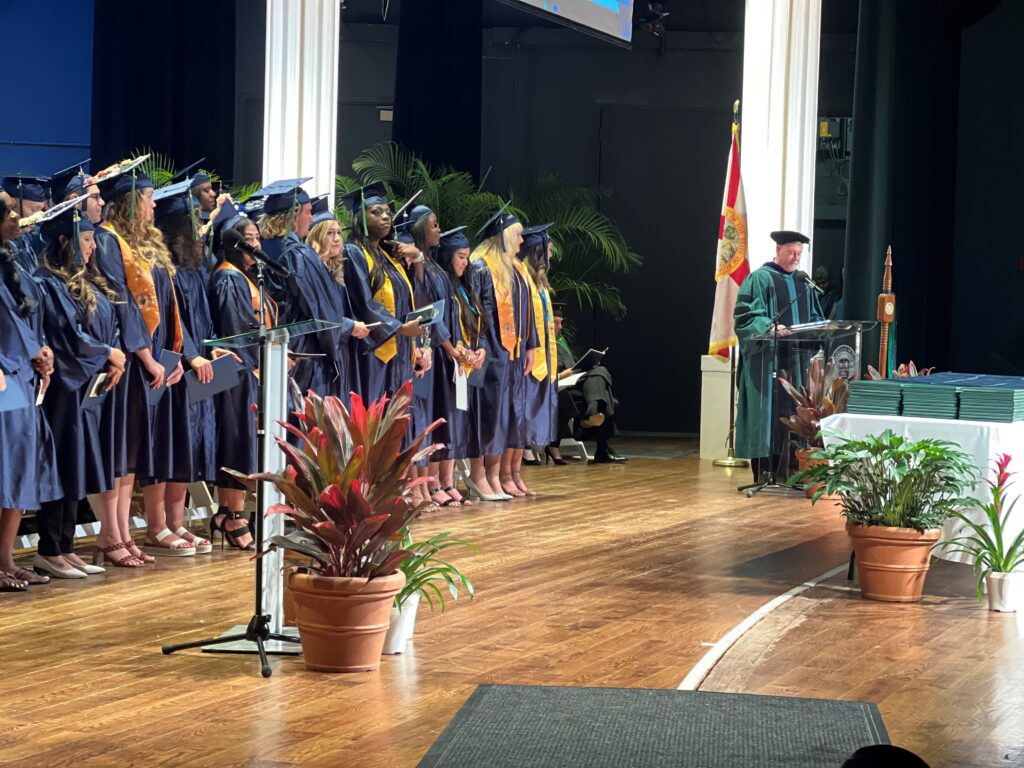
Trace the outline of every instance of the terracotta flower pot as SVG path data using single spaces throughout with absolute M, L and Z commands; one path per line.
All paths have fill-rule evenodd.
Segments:
M 868 599 L 897 602 L 915 602 L 920 600 L 931 557 L 931 550 L 941 537 L 942 529 L 931 529 L 922 533 L 913 529 L 882 526 L 865 526 L 848 523 L 846 529 L 852 540 L 860 582 L 862 596 Z
M 326 577 L 289 570 L 286 579 L 294 601 L 296 625 L 299 629 L 305 663 L 308 669 L 332 672 L 374 671 L 379 667 L 381 654 L 389 622 L 393 599 L 406 580 L 402 572 L 374 579 L 339 577 Z
M 804 448 L 796 450 L 796 456 L 799 470 L 803 470 L 809 467 L 827 463 L 825 459 L 810 459 L 809 456 L 817 448 Z M 814 493 L 824 484 L 821 483 L 811 485 L 805 485 L 804 489 L 807 498 L 812 498 Z M 835 500 L 837 496 L 831 495 L 823 498 Z

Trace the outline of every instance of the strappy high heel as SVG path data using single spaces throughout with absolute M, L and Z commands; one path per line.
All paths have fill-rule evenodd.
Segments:
M 122 542 L 116 542 L 106 547 L 101 547 L 97 544 L 94 548 L 92 561 L 94 566 L 102 566 L 105 561 L 117 567 L 144 567 L 144 562 L 132 555 L 130 549 Z M 110 556 L 110 553 L 122 549 L 129 553 L 120 558 L 114 558 Z
M 221 537 L 221 548 L 222 552 L 226 541 L 233 548 L 243 551 L 255 551 L 255 544 L 251 540 L 247 546 L 242 546 L 238 540 L 251 533 L 248 522 L 235 529 L 230 529 L 226 527 L 227 520 L 247 520 L 241 513 L 231 511 L 224 507 L 220 507 L 216 513 L 209 520 L 211 543 L 214 538 L 214 534 L 219 533 Z M 221 515 L 225 516 L 218 525 L 217 518 Z
M 463 506 L 473 506 L 472 501 L 467 498 L 463 497 L 455 486 L 450 486 L 443 489 L 446 494 Z

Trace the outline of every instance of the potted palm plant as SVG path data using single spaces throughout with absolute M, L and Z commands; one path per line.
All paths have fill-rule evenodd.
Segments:
M 452 538 L 450 532 L 441 533 L 421 542 L 413 542 L 411 533 L 407 528 L 401 547 L 414 555 L 404 560 L 399 567 L 406 577 L 405 583 L 395 597 L 391 615 L 391 619 L 384 645 L 383 654 L 396 654 L 404 651 L 407 641 L 412 637 L 418 606 L 422 597 L 432 610 L 438 606 L 443 613 L 445 609 L 445 592 L 449 593 L 453 600 L 457 600 L 461 588 L 472 598 L 474 594 L 473 585 L 456 567 L 439 556 L 444 550 L 460 546 L 476 551 L 475 547 L 467 542 Z
M 849 389 L 846 380 L 836 375 L 836 363 L 831 359 L 825 365 L 820 357 L 814 357 L 809 365 L 803 386 L 796 387 L 784 377 L 779 377 L 779 382 L 796 404 L 795 414 L 780 418 L 781 422 L 787 426 L 792 434 L 805 441 L 806 447 L 798 449 L 796 453 L 799 469 L 805 469 L 811 462 L 810 455 L 815 449 L 824 446 L 820 434 L 820 423 L 822 419 L 835 413 L 845 412 L 849 393 Z M 810 499 L 818 488 L 808 483 L 805 487 L 806 494 Z
M 972 503 L 969 494 L 978 478 L 972 459 L 953 443 L 931 439 L 911 441 L 887 429 L 881 435 L 858 438 L 837 432 L 826 432 L 824 436 L 836 441 L 812 452 L 810 458 L 822 461 L 797 473 L 791 480 L 811 484 L 820 484 L 811 499 L 815 503 L 826 494 L 838 495 L 859 568 L 862 596 L 871 599 L 900 602 L 914 602 L 920 599 L 933 547 L 940 540 L 942 524 Z
M 348 411 L 337 397 L 321 398 L 311 392 L 304 398 L 292 389 L 298 425 L 281 424 L 298 442 L 299 448 L 280 439 L 276 440 L 287 461 L 281 473 L 260 473 L 242 478 L 272 482 L 282 494 L 286 502 L 271 507 L 267 514 L 285 514 L 296 530 L 270 539 L 269 548 L 282 547 L 310 558 L 310 565 L 286 570 L 286 587 L 291 593 L 305 661 L 310 669 L 336 672 L 373 670 L 378 667 L 393 600 L 407 580 L 400 566 L 415 553 L 402 547 L 402 532 L 428 502 L 413 503 L 408 491 L 428 478 L 412 481 L 405 480 L 410 464 L 429 455 L 436 446 L 419 449 L 428 434 L 439 422 L 431 425 L 404 450 L 400 448 L 410 426 L 411 383 L 407 381 L 390 402 L 385 397 L 366 407 L 356 394 Z
M 980 522 L 966 510 L 958 510 L 954 516 L 964 524 L 959 528 L 957 537 L 942 543 L 954 553 L 968 555 L 973 561 L 977 582 L 977 595 L 979 602 L 987 589 L 990 610 L 1012 612 L 1019 610 L 1024 590 L 1024 571 L 1018 570 L 1024 563 L 1024 527 L 1012 538 L 1010 517 L 1018 498 L 1007 501 L 1012 472 L 1007 471 L 1012 458 L 1007 453 L 996 458 L 994 478 L 986 481 L 990 489 L 991 500 L 987 503 L 972 499 L 972 508 L 982 512 L 983 518 Z

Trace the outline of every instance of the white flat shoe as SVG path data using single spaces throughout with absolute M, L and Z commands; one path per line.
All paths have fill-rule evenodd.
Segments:
M 83 564 L 73 566 L 87 575 L 97 575 L 106 572 L 106 569 L 100 566 L 83 562 Z
M 86 573 L 76 568 L 61 569 L 39 554 L 33 556 L 33 569 L 38 572 L 42 572 L 56 578 L 71 579 L 86 578 Z

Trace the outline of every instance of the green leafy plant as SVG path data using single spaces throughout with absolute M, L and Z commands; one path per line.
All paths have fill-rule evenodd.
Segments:
M 954 514 L 963 524 L 958 531 L 958 537 L 943 542 L 942 546 L 953 553 L 966 555 L 972 558 L 977 579 L 977 595 L 979 602 L 983 597 L 984 578 L 991 573 L 1009 573 L 1024 564 L 1024 528 L 1009 542 L 1007 533 L 1010 516 L 1018 499 L 1007 502 L 1007 491 L 1012 484 L 1010 477 L 1016 473 L 1007 471 L 1012 457 L 1002 453 L 996 460 L 994 479 L 985 480 L 990 489 L 991 500 L 986 503 L 972 498 L 971 508 L 980 510 L 984 516 L 983 522 L 976 522 L 967 511 L 958 510 Z
M 599 202 L 608 195 L 607 189 L 594 190 L 566 183 L 555 173 L 541 172 L 511 191 L 511 211 L 530 224 L 553 223 L 550 232 L 555 247 L 549 279 L 556 295 L 581 307 L 597 307 L 617 317 L 623 316 L 626 310 L 618 289 L 609 282 L 616 273 L 628 273 L 642 263 L 641 258 L 630 249 L 617 225 L 599 210 Z M 437 213 L 442 228 L 466 225 L 469 238 L 506 202 L 501 196 L 485 190 L 486 176 L 478 185 L 469 173 L 447 167 L 432 167 L 406 148 L 394 143 L 383 143 L 365 150 L 352 163 L 358 180 L 339 175 L 337 182 L 338 193 L 355 188 L 360 183 L 384 183 L 399 206 L 421 189 L 417 202 L 428 206 Z M 339 212 L 342 223 L 350 224 L 348 212 Z
M 849 393 L 846 380 L 836 375 L 836 365 L 833 359 L 823 365 L 821 358 L 813 357 L 804 378 L 804 384 L 798 388 L 793 386 L 784 376 L 777 379 L 796 404 L 796 411 L 794 415 L 780 417 L 780 421 L 789 427 L 792 433 L 805 440 L 813 447 L 822 447 L 823 443 L 820 434 L 820 423 L 823 418 L 838 413 L 845 412 Z
M 824 460 L 799 472 L 790 481 L 820 486 L 811 497 L 814 504 L 824 495 L 839 495 L 843 516 L 848 522 L 860 525 L 911 528 L 921 531 L 936 528 L 973 502 L 966 494 L 973 489 L 979 476 L 971 458 L 955 444 L 946 441 L 927 439 L 912 442 L 889 429 L 879 435 L 860 438 L 838 432 L 825 431 L 825 435 L 837 439 L 834 444 L 813 451 L 809 458 Z
M 321 398 L 311 391 L 304 397 L 292 386 L 298 426 L 281 422 L 282 427 L 301 442 L 299 448 L 278 437 L 277 443 L 285 456 L 286 466 L 280 473 L 232 474 L 251 483 L 259 479 L 273 483 L 284 497 L 285 503 L 272 506 L 267 514 L 285 514 L 297 529 L 290 534 L 271 537 L 268 551 L 278 546 L 311 557 L 314 563 L 309 569 L 325 576 L 373 578 L 393 574 L 405 560 L 416 553 L 401 547 L 403 530 L 430 502 L 413 503 L 409 494 L 413 487 L 430 481 L 428 477 L 408 482 L 405 477 L 411 464 L 430 455 L 439 445 L 419 450 L 428 433 L 442 421 L 436 421 L 415 438 L 409 447 L 401 451 L 401 444 L 410 426 L 411 382 L 406 382 L 390 401 L 384 397 L 365 408 L 359 395 L 353 395 L 350 411 L 335 396 Z
M 473 551 L 479 551 L 470 543 L 450 537 L 452 533 L 444 532 L 420 542 L 413 542 L 410 530 L 406 529 L 401 548 L 414 553 L 399 564 L 399 569 L 406 574 L 406 582 L 395 598 L 395 606 L 400 609 L 414 594 L 419 593 L 432 609 L 439 607 L 441 611 L 445 610 L 445 590 L 457 601 L 461 587 L 472 599 L 474 592 L 472 584 L 455 566 L 438 556 L 441 552 L 454 547 L 465 547 Z

